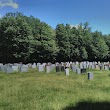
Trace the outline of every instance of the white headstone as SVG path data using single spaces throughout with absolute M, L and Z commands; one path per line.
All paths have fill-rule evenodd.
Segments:
M 65 72 L 68 77 L 69 73 L 69 68 L 66 68 L 65 71 Z

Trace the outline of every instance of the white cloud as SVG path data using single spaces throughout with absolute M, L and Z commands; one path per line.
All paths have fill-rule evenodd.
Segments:
M 15 0 L 0 0 L 0 8 L 7 6 L 9 6 L 16 9 L 18 8 L 18 4 L 15 2 L 13 1 Z

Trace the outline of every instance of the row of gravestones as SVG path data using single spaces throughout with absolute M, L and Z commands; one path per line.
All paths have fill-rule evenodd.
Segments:
M 77 62 L 72 62 L 68 63 L 70 62 L 63 63 L 65 62 L 61 62 L 61 64 L 57 63 L 53 64 L 49 63 L 45 63 L 41 64 L 42 63 L 37 63 L 37 66 L 36 63 L 30 64 L 32 63 L 25 64 L 27 65 L 17 63 L 11 64 L 4 64 L 6 65 L 0 64 L 0 71 L 3 71 L 7 73 L 11 73 L 15 71 L 26 72 L 27 72 L 29 67 L 31 68 L 35 68 L 38 67 L 38 71 L 40 72 L 45 70 L 43 69 L 46 69 L 46 73 L 50 73 L 56 66 L 56 72 L 65 71 L 66 75 L 69 75 L 69 68 L 70 66 L 72 70 L 78 74 L 85 73 L 86 73 L 86 68 L 88 68 L 87 64 L 88 65 L 92 67 L 95 66 L 93 67 L 99 68 L 100 65 L 102 65 L 102 63 L 90 62 L 79 62 L 81 63 Z M 103 62 L 103 65 L 106 71 L 107 70 L 109 69 L 109 65 L 108 64 L 110 63 L 106 63 L 104 64 Z M 88 73 L 88 79 L 92 79 L 93 77 L 93 73 Z

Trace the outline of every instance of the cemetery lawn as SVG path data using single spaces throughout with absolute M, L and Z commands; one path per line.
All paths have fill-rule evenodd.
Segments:
M 39 73 L 36 69 L 33 70 L 29 70 L 29 72 L 27 73 L 18 73 L 8 74 L 0 72 L 0 110 L 71 110 L 67 107 L 74 107 L 80 102 L 89 102 L 93 103 L 98 102 L 110 102 L 110 71 L 103 71 L 95 70 L 93 71 L 94 75 L 94 79 L 90 81 L 87 78 L 87 74 L 76 75 L 78 74 L 72 72 L 71 71 L 69 76 L 65 76 L 64 73 L 58 74 L 54 72 L 50 73 L 42 73 L 44 72 Z M 104 109 L 107 110 L 109 109 Z

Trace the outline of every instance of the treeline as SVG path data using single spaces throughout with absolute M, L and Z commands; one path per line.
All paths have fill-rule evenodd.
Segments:
M 76 27 L 72 26 L 69 24 L 63 25 L 65 24 L 57 24 L 56 29 L 52 29 L 52 27 L 36 18 L 32 16 L 29 17 L 25 16 L 21 13 L 17 12 L 18 13 L 8 13 L 3 17 L 0 20 L 0 62 L 6 63 L 7 62 L 52 62 L 59 61 L 57 62 L 66 61 L 80 61 L 84 60 L 93 61 L 108 61 L 110 58 L 110 35 L 104 35 L 100 32 L 96 31 L 97 32 L 92 32 L 90 27 L 89 27 L 87 22 L 83 24 L 80 24 Z

